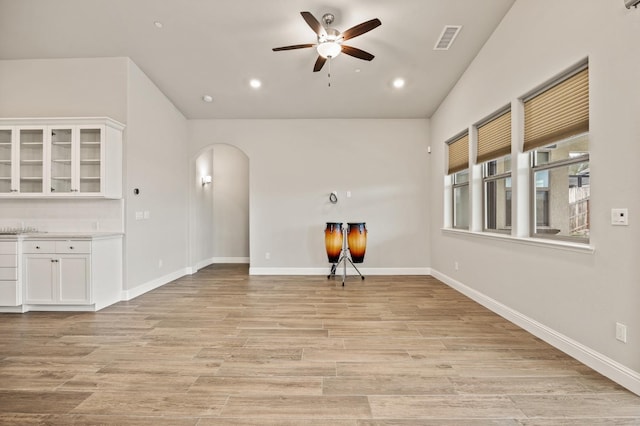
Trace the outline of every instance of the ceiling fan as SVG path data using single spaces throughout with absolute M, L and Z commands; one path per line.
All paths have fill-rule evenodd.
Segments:
M 280 51 L 314 47 L 315 46 L 319 55 L 312 70 L 316 72 L 320 71 L 328 59 L 334 58 L 342 52 L 353 57 L 364 60 L 370 61 L 375 57 L 372 54 L 357 48 L 350 46 L 344 45 L 343 42 L 368 32 L 381 25 L 381 21 L 376 18 L 362 23 L 350 28 L 343 32 L 337 30 L 329 27 L 333 22 L 335 18 L 333 14 L 329 13 L 324 14 L 322 18 L 324 26 L 309 12 L 303 11 L 301 14 L 305 21 L 317 35 L 317 43 L 302 44 L 273 48 L 273 51 Z

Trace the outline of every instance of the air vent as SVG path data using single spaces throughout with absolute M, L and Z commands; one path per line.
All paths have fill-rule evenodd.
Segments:
M 446 25 L 443 30 L 435 46 L 434 45 L 434 50 L 448 50 L 452 44 L 462 27 L 463 26 L 457 25 Z

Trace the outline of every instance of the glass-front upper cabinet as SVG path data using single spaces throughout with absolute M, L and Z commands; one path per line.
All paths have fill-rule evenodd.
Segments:
M 68 193 L 75 192 L 72 186 L 73 152 L 73 128 L 63 128 L 55 127 L 49 129 L 50 143 L 50 190 L 52 194 Z
M 24 193 L 44 193 L 44 165 L 45 143 L 45 128 L 40 128 L 22 128 L 18 129 L 19 158 L 19 192 Z
M 97 193 L 101 192 L 102 185 L 102 159 L 104 131 L 102 127 L 79 127 L 79 189 L 81 193 Z
M 62 118 L 0 119 L 0 197 L 89 197 L 122 198 L 122 140 L 124 125 L 108 118 Z
M 16 192 L 17 190 L 13 181 L 14 149 L 13 150 L 14 142 L 14 129 L 11 127 L 0 128 L 0 193 L 9 193 Z

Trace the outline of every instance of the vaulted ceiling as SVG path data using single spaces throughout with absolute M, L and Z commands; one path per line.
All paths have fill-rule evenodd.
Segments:
M 0 59 L 118 57 L 129 57 L 144 71 L 187 118 L 420 118 L 431 116 L 500 22 L 515 0 L 205 0 L 0 0 Z M 369 63 L 341 53 L 319 72 L 311 72 L 318 55 L 314 48 L 273 52 L 272 47 L 317 42 L 316 36 L 299 13 L 308 10 L 319 20 L 327 12 L 336 15 L 332 27 L 341 31 L 373 18 L 380 18 L 381 26 L 346 43 L 371 53 L 376 57 Z M 461 30 L 449 50 L 433 50 L 446 25 L 462 25 Z M 405 86 L 399 89 L 391 83 L 397 78 L 404 78 Z M 257 89 L 250 86 L 251 79 L 258 79 L 263 84 Z M 203 102 L 204 95 L 212 96 L 212 102 Z

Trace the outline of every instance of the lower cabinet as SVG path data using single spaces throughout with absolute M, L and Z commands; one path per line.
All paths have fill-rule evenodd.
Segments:
M 20 278 L 19 274 L 20 268 L 20 252 L 19 243 L 16 238 L 12 240 L 4 240 L 0 241 L 0 306 L 16 307 L 22 304 L 22 295 L 20 289 Z
M 30 254 L 24 256 L 24 274 L 26 293 L 25 303 L 38 304 L 88 304 L 93 303 L 90 282 L 90 254 L 71 255 L 56 253 Z
M 31 310 L 70 310 L 93 311 L 99 310 L 120 300 L 122 289 L 122 236 L 92 237 L 84 239 L 25 239 L 22 243 L 22 286 L 24 290 L 23 312 Z

